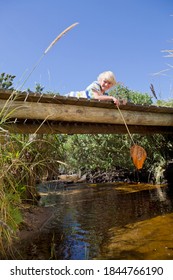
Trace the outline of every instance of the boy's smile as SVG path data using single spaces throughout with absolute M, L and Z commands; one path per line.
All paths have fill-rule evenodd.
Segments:
M 103 79 L 105 80 L 102 80 L 100 84 L 102 89 L 104 92 L 111 88 L 112 87 L 112 83 L 107 80 Z

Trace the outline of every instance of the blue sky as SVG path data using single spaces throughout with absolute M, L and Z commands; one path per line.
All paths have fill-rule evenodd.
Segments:
M 111 70 L 115 73 L 117 81 L 121 82 L 130 89 L 138 92 L 151 94 L 150 89 L 150 84 L 153 84 L 157 95 L 161 99 L 168 99 L 173 98 L 173 58 L 169 57 L 164 57 L 162 50 L 169 49 L 173 49 L 173 0 L 66 0 L 32 0 L 28 1 L 20 0 L 0 0 L 0 36 L 1 40 L 0 47 L 0 73 L 4 72 L 15 75 L 15 86 L 19 87 L 28 75 L 45 50 L 61 31 L 76 22 L 80 23 L 58 41 L 44 57 L 34 71 L 22 88 L 23 90 L 29 88 L 33 90 L 37 82 L 44 86 L 44 91 L 49 91 L 58 92 L 64 94 L 70 91 L 80 90 L 84 90 L 86 86 L 96 79 L 99 73 L 106 70 Z

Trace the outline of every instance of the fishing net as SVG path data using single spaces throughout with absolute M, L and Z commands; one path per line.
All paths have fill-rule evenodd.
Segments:
M 141 169 L 142 169 L 144 163 L 147 156 L 147 154 L 145 150 L 141 146 L 134 144 L 136 145 L 133 145 L 130 149 L 130 154 L 132 158 L 133 162 L 135 166 L 138 170 Z

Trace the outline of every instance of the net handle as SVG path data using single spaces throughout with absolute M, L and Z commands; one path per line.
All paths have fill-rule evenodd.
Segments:
M 118 110 L 121 116 L 123 121 L 128 133 L 131 140 L 134 145 L 135 145 L 135 143 L 130 132 L 125 120 L 123 115 L 117 103 L 116 105 Z

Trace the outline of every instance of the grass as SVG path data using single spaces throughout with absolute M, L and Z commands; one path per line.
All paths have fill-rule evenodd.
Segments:
M 58 169 L 59 163 L 62 164 L 59 160 L 58 142 L 53 143 L 51 137 L 49 140 L 49 136 L 44 137 L 43 135 L 31 134 L 26 135 L 24 134 L 10 134 L 8 131 L 1 128 L 10 118 L 10 111 L 7 107 L 13 102 L 10 97 L 5 104 L 5 108 L 1 112 L 0 116 L 1 120 L 0 126 L 1 130 L 0 131 L 0 250 L 2 258 L 6 253 L 6 249 L 10 247 L 14 238 L 16 238 L 20 223 L 22 222 L 22 217 L 20 211 L 21 202 L 26 201 L 33 204 L 38 202 L 39 196 L 36 189 L 37 182 L 41 182 L 46 174 L 56 173 Z

